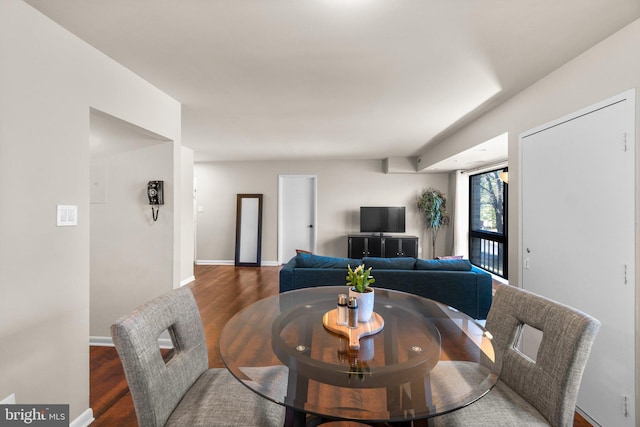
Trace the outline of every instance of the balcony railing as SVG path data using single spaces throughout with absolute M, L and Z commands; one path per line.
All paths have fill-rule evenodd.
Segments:
M 483 269 L 502 277 L 506 277 L 506 251 L 505 244 L 499 241 L 503 239 L 502 235 L 494 238 L 492 236 L 476 237 L 472 236 L 470 240 L 470 261 L 475 265 Z

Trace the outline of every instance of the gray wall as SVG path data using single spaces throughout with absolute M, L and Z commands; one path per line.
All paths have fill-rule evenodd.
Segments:
M 347 256 L 347 242 L 346 233 L 359 232 L 359 207 L 369 205 L 400 205 L 407 206 L 406 233 L 420 237 L 420 256 L 431 257 L 429 244 L 425 245 L 425 232 L 415 209 L 415 200 L 420 190 L 432 185 L 448 194 L 449 174 L 384 174 L 381 160 L 337 161 L 317 161 L 224 162 L 196 163 L 195 168 L 197 195 L 197 205 L 205 211 L 197 213 L 197 260 L 202 263 L 215 262 L 232 262 L 235 254 L 235 241 L 236 193 L 264 193 L 262 263 L 277 263 L 277 226 L 278 174 L 300 174 L 317 175 L 318 190 L 317 199 L 317 253 L 332 256 Z M 438 237 L 438 256 L 451 251 L 450 229 Z

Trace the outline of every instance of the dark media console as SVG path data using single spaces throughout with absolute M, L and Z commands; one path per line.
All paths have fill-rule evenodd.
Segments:
M 348 238 L 348 258 L 360 259 L 364 257 L 383 257 L 387 258 L 404 257 L 410 257 L 417 258 L 418 254 L 418 237 L 414 236 L 381 235 L 363 234 L 351 234 L 347 236 Z

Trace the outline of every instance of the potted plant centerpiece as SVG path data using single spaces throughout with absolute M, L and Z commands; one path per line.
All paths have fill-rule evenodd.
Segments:
M 349 286 L 349 297 L 355 297 L 358 301 L 358 322 L 368 322 L 372 316 L 374 303 L 374 289 L 368 286 L 376 281 L 371 274 L 371 267 L 366 270 L 363 263 L 354 269 L 352 269 L 348 264 L 347 286 Z

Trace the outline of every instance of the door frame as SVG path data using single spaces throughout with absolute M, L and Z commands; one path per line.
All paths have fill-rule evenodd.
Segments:
M 279 174 L 278 177 L 278 247 L 278 263 L 281 264 L 287 263 L 288 259 L 284 259 L 283 247 L 285 227 L 283 222 L 284 200 L 284 184 L 287 179 L 292 178 L 308 178 L 312 180 L 312 194 L 310 202 L 312 204 L 311 208 L 312 214 L 313 227 L 311 247 L 311 251 L 315 253 L 317 246 L 317 175 L 303 174 Z

